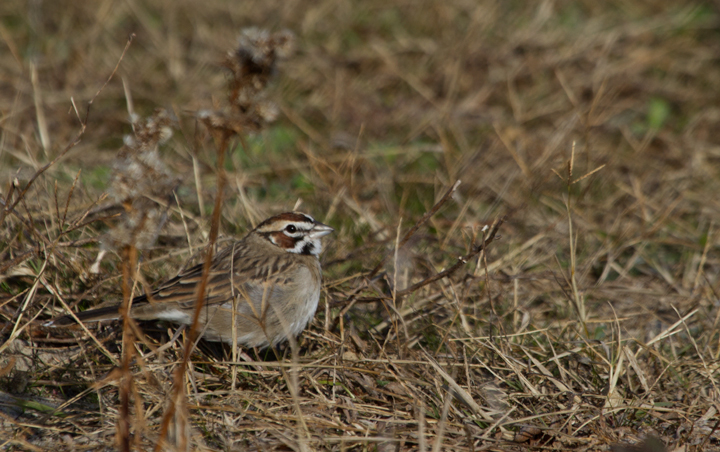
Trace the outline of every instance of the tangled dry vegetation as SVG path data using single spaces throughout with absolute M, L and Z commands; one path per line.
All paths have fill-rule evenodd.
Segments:
M 719 283 L 720 66 L 717 59 L 720 18 L 717 2 L 548 0 L 537 2 L 453 1 L 194 2 L 31 2 L 4 0 L 0 12 L 0 448 L 6 450 L 517 450 L 703 451 L 720 449 L 720 320 Z M 202 261 L 210 243 L 222 248 L 224 237 L 241 235 L 265 216 L 298 206 L 337 229 L 323 254 L 324 290 L 317 316 L 295 346 L 273 351 L 238 350 L 203 341 L 188 355 L 188 336 L 167 323 L 111 322 L 64 329 L 42 326 L 57 315 L 123 299 L 173 275 L 185 264 Z M 279 33 L 243 35 L 239 60 L 222 59 L 241 31 L 252 25 Z M 244 73 L 251 59 L 267 70 Z

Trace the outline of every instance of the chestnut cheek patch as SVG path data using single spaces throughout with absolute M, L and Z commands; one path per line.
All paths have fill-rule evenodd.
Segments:
M 274 232 L 270 234 L 270 235 L 273 242 L 278 246 L 285 249 L 292 249 L 295 247 L 295 243 L 299 239 L 287 236 L 284 232 Z

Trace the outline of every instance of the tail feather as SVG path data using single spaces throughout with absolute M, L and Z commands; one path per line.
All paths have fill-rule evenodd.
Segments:
M 76 313 L 76 317 L 83 322 L 93 321 L 110 320 L 120 318 L 119 310 L 120 306 L 119 304 L 109 306 Z M 49 325 L 56 326 L 62 326 L 76 323 L 75 319 L 70 315 L 66 315 L 53 320 Z

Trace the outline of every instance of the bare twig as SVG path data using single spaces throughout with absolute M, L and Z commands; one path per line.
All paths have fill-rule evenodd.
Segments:
M 171 419 L 175 413 L 177 401 L 184 389 L 183 378 L 198 335 L 199 319 L 205 300 L 205 295 L 210 268 L 212 262 L 214 246 L 218 236 L 224 186 L 226 178 L 224 168 L 224 161 L 229 139 L 227 135 L 222 133 L 219 141 L 217 167 L 218 174 L 217 185 L 217 193 L 212 217 L 210 235 L 204 262 L 203 269 L 197 293 L 197 297 L 191 325 L 190 325 L 183 350 L 183 360 L 176 368 L 174 375 L 172 394 L 162 421 L 160 435 L 154 451 L 159 452 L 167 434 Z
M 121 451 L 130 451 L 130 398 L 132 379 L 132 375 L 130 371 L 130 364 L 134 351 L 134 335 L 132 331 L 130 311 L 132 300 L 132 294 L 131 283 L 137 258 L 137 249 L 132 245 L 125 245 L 122 250 L 122 283 L 123 299 L 120 309 L 122 320 L 122 362 L 119 386 L 120 406 L 116 437 Z
M 494 241 L 501 225 L 505 222 L 505 216 L 494 222 L 488 233 L 487 238 L 479 245 L 474 248 L 471 252 L 464 256 L 459 257 L 456 263 L 444 270 L 419 282 L 404 290 L 397 292 L 396 296 L 400 297 L 408 295 L 427 285 L 447 277 L 451 275 L 470 260 L 486 250 L 488 245 Z M 367 303 L 385 300 L 391 300 L 392 296 L 383 296 L 379 297 L 373 297 L 359 298 L 347 301 L 350 302 L 354 301 Z

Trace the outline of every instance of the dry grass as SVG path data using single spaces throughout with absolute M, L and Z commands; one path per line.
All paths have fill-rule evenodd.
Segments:
M 169 412 L 174 373 L 182 384 L 163 449 L 208 450 L 629 450 L 618 444 L 644 442 L 638 451 L 720 450 L 719 226 L 720 110 L 717 3 L 660 1 L 422 2 L 379 1 L 217 2 L 27 2 L 4 0 L 0 14 L 0 449 L 17 450 L 153 449 L 158 444 L 163 416 Z M 131 384 L 121 391 L 122 322 L 64 330 L 43 328 L 43 323 L 56 315 L 122 299 L 123 253 L 110 251 L 101 262 L 96 259 L 124 206 L 106 194 L 123 135 L 131 133 L 126 100 L 143 117 L 164 106 L 178 118 L 175 137 L 159 150 L 164 166 L 183 179 L 170 199 L 151 199 L 169 215 L 154 245 L 141 251 L 134 292 L 172 275 L 190 260 L 198 262 L 211 235 L 212 208 L 217 195 L 217 145 L 194 113 L 222 105 L 228 72 L 219 65 L 243 26 L 293 30 L 297 49 L 281 66 L 269 94 L 282 111 L 277 123 L 230 146 L 221 169 L 226 178 L 219 237 L 242 234 L 268 214 L 300 207 L 337 228 L 323 255 L 325 289 L 317 316 L 296 345 L 275 353 L 250 350 L 235 364 L 231 348 L 201 342 L 182 374 L 183 348 L 172 325 L 148 323 L 132 342 Z M 497 241 L 446 277 L 421 285 L 482 243 L 482 227 L 505 215 Z M 424 217 L 458 179 L 463 182 L 437 212 Z M 117 64 L 131 32 L 136 35 L 112 80 L 96 95 Z M 130 433 L 115 435 L 124 422 Z

